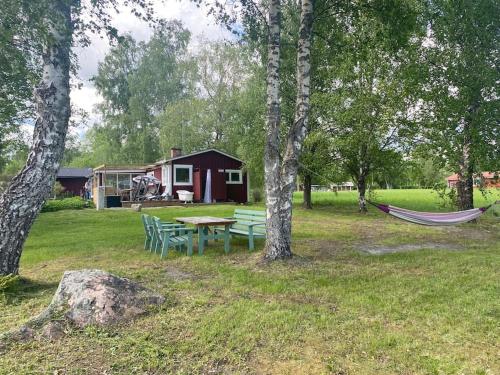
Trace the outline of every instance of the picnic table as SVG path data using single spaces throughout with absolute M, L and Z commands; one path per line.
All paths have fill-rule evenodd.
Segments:
M 176 218 L 176 221 L 181 223 L 194 225 L 198 231 L 198 251 L 199 255 L 203 254 L 205 244 L 210 239 L 216 240 L 219 239 L 224 239 L 224 249 L 225 253 L 228 253 L 230 249 L 230 228 L 232 224 L 236 223 L 236 220 L 205 216 L 200 216 L 196 217 L 184 217 Z M 210 227 L 220 227 L 224 225 L 224 231 L 222 232 L 210 230 Z

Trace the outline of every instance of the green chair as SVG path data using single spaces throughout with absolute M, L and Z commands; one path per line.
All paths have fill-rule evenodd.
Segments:
M 151 250 L 153 241 L 154 240 L 155 232 L 154 226 L 152 220 L 150 216 L 146 214 L 142 214 L 141 217 L 145 232 L 145 236 L 144 249 L 147 250 Z
M 161 248 L 161 258 L 167 256 L 169 247 L 175 247 L 181 251 L 183 245 L 186 246 L 187 251 L 187 255 L 191 256 L 193 252 L 193 235 L 194 229 L 190 228 L 187 228 L 181 224 L 165 224 L 161 222 L 159 218 L 153 217 L 154 226 L 156 234 L 155 237 L 159 240 L 155 245 L 155 253 L 159 245 Z
M 161 243 L 157 233 L 153 218 L 149 215 L 145 214 L 142 214 L 141 217 L 144 227 L 146 236 L 144 245 L 144 249 L 152 252 L 157 250 L 160 243 Z M 181 224 L 176 224 L 169 222 L 161 222 L 162 226 L 167 227 L 173 227 L 184 226 Z
M 150 218 L 151 225 L 153 229 L 153 237 L 150 250 L 156 253 L 161 250 L 162 240 L 162 235 L 158 229 L 160 227 L 164 229 L 184 228 L 185 224 L 168 222 L 161 221 L 158 217 L 154 216 Z M 181 250 L 180 246 L 177 246 L 178 250 Z

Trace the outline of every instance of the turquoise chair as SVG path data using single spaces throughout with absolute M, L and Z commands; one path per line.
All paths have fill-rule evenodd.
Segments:
M 153 218 L 149 215 L 145 214 L 142 214 L 141 217 L 145 231 L 146 235 L 144 245 L 144 249 L 152 252 L 156 252 L 161 242 L 160 238 L 158 236 Z M 184 224 L 176 224 L 169 222 L 161 222 L 163 227 L 182 227 Z
M 151 250 L 153 241 L 154 240 L 155 232 L 154 226 L 150 216 L 146 214 L 141 214 L 141 218 L 144 228 L 145 232 L 145 236 L 144 249 L 147 250 Z
M 153 220 L 155 232 L 155 236 L 158 240 L 155 244 L 155 253 L 160 246 L 161 248 L 161 259 L 168 255 L 168 251 L 169 247 L 174 247 L 181 251 L 183 246 L 185 246 L 187 250 L 187 255 L 191 256 L 193 252 L 193 237 L 194 229 L 188 228 L 181 224 L 164 224 L 158 217 L 153 217 Z

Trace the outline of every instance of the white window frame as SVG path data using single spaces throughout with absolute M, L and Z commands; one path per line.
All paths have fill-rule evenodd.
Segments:
M 191 165 L 178 164 L 174 164 L 174 169 L 173 173 L 174 185 L 177 186 L 192 186 L 193 184 L 193 166 Z M 176 173 L 177 169 L 189 169 L 189 182 L 178 182 Z
M 242 175 L 243 175 L 242 170 L 234 169 L 227 169 L 226 168 L 225 173 L 229 173 L 230 181 L 226 181 L 226 184 L 243 184 L 243 180 Z M 238 181 L 232 181 L 231 178 L 231 173 L 237 173 L 239 174 L 239 178 Z

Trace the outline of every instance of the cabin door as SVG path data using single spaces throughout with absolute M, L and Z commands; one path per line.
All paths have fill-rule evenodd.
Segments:
M 224 169 L 212 169 L 212 199 L 218 201 L 227 201 L 227 188 L 225 178 Z
M 193 172 L 193 190 L 194 194 L 193 196 L 194 200 L 199 202 L 203 200 L 204 188 L 205 182 L 204 184 L 203 170 L 197 169 L 196 168 Z

